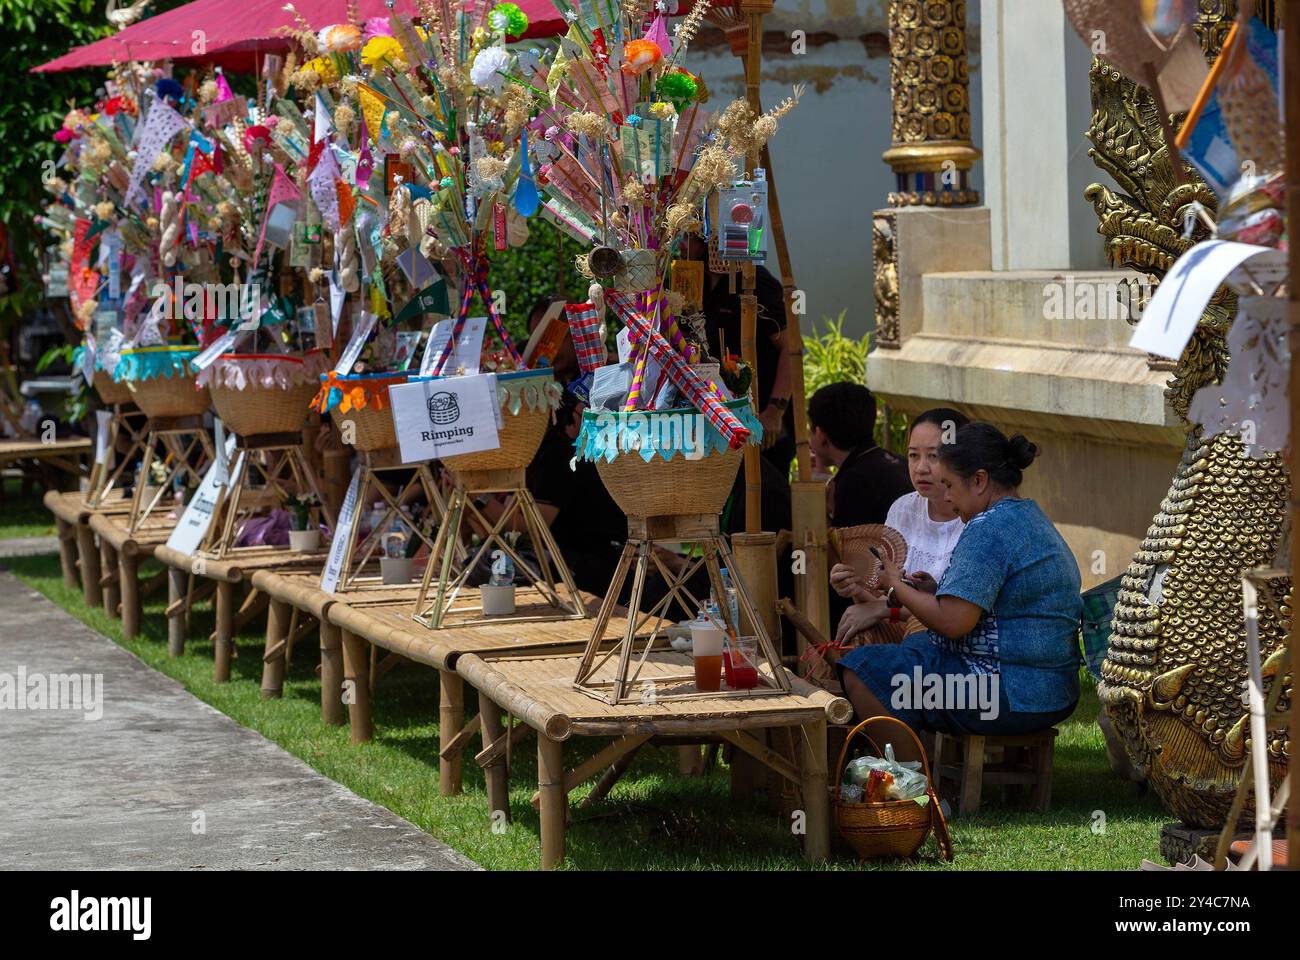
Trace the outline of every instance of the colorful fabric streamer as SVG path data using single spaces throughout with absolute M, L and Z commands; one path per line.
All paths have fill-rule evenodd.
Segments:
M 523 360 L 498 313 L 494 310 L 492 293 L 487 282 L 488 260 L 481 256 L 471 259 L 470 255 L 462 251 L 461 256 L 465 269 L 466 282 L 459 312 L 451 335 L 434 361 L 431 371 L 433 376 L 440 376 L 454 346 L 458 342 L 469 315 L 471 301 L 475 293 L 479 294 L 503 346 L 518 369 L 524 369 Z
M 591 301 L 579 304 L 566 304 L 565 312 L 576 354 L 581 370 L 585 373 L 604 365 L 607 355 L 604 343 L 600 333 L 601 323 L 600 315 Z

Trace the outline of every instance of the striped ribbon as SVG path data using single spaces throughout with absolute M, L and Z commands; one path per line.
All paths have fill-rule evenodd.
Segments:
M 461 335 L 469 314 L 469 308 L 475 293 L 479 294 L 500 341 L 518 370 L 524 369 L 524 363 L 502 320 L 494 308 L 492 295 L 487 283 L 488 259 L 480 255 L 473 257 L 462 250 L 460 255 L 465 268 L 465 284 L 459 311 L 451 336 L 441 349 L 434 361 L 431 372 L 433 376 L 440 376 L 446 363 Z

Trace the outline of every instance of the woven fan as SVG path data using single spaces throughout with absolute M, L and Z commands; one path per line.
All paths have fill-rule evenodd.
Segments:
M 907 545 L 902 535 L 895 529 L 883 524 L 867 524 L 834 530 L 841 561 L 855 569 L 866 587 L 875 590 L 882 571 L 882 564 L 871 551 L 871 547 L 875 547 L 883 557 L 891 561 L 901 569 L 905 569 Z

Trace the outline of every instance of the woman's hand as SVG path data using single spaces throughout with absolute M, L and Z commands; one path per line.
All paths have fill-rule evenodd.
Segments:
M 846 564 L 838 563 L 832 568 L 830 575 L 830 582 L 832 587 L 839 595 L 856 603 L 864 603 L 877 599 L 879 594 L 867 588 L 854 568 Z
M 840 620 L 835 639 L 838 644 L 846 644 L 885 619 L 888 614 L 888 610 L 884 600 L 875 600 L 863 603 L 856 603 L 845 611 Z
M 911 586 L 926 593 L 933 594 L 937 593 L 938 584 L 931 575 L 924 571 L 917 571 L 907 575 L 907 579 Z
M 900 566 L 891 560 L 881 557 L 882 570 L 878 580 L 878 586 L 883 590 L 887 590 L 891 587 L 896 588 L 904 583 L 903 578 L 903 572 Z

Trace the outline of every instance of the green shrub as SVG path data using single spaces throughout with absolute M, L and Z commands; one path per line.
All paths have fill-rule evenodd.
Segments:
M 823 317 L 821 334 L 814 329 L 812 336 L 804 338 L 804 365 L 805 395 L 811 397 L 820 387 L 839 382 L 851 382 L 867 385 L 866 361 L 872 345 L 872 335 L 868 334 L 857 340 L 843 333 L 843 324 L 847 310 L 842 310 L 837 318 Z M 907 416 L 889 411 L 884 403 L 880 403 L 875 430 L 876 442 L 890 450 L 901 450 L 906 448 Z

